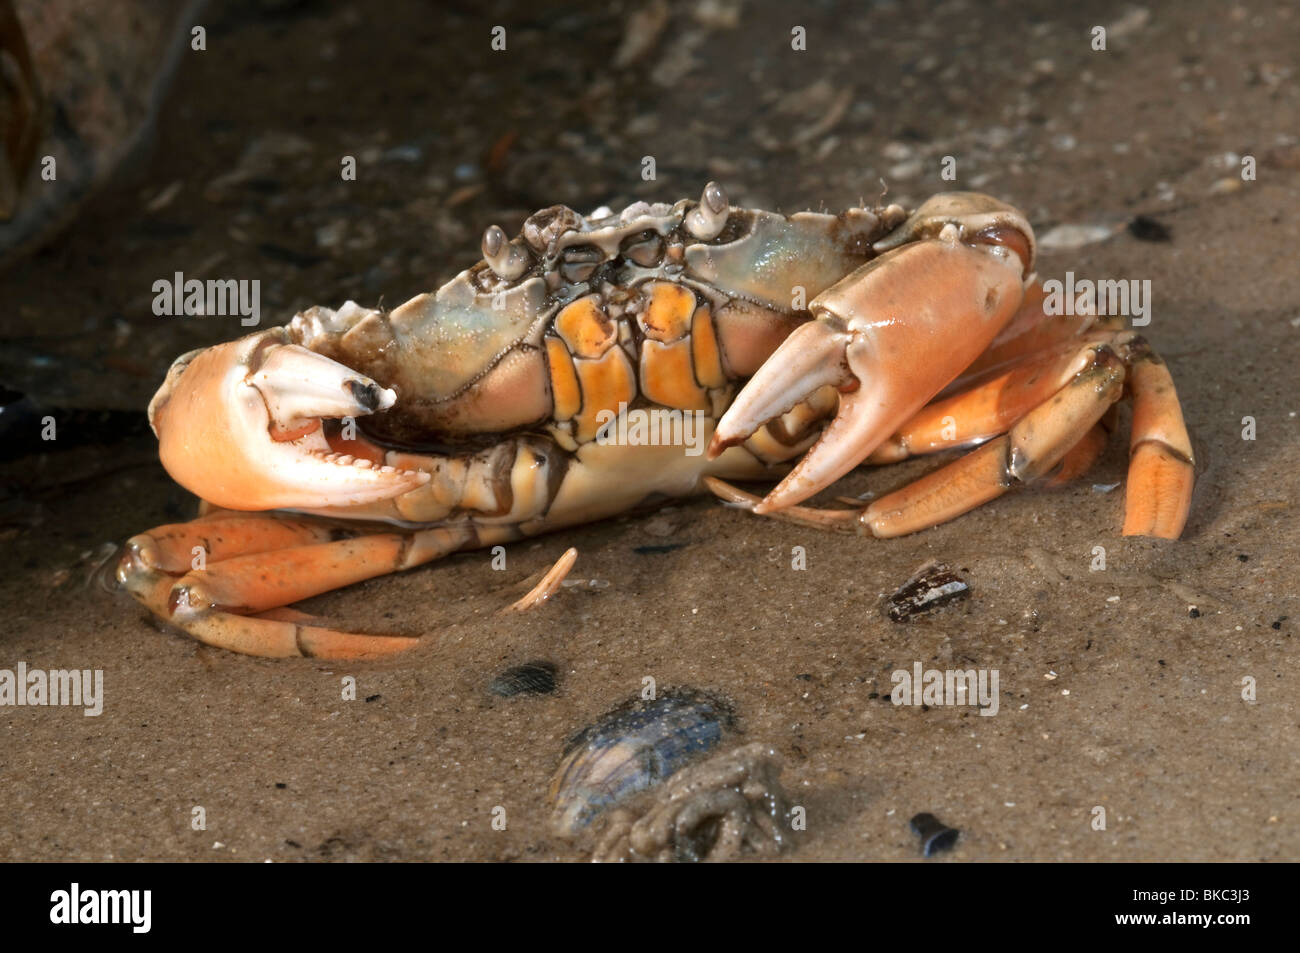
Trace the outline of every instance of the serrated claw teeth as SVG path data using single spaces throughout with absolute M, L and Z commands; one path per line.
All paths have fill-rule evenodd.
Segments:
M 265 332 L 189 355 L 173 371 L 151 405 L 151 417 L 158 433 L 162 463 L 178 482 L 215 506 L 235 510 L 308 509 L 367 504 L 393 498 L 429 482 L 430 473 L 373 464 L 371 460 L 332 451 L 319 419 L 360 416 L 390 408 L 397 394 L 337 362 L 302 347 L 283 343 L 281 331 Z

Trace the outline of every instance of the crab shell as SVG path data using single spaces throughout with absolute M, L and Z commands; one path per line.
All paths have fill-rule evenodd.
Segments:
M 487 261 L 481 261 L 431 294 L 418 295 L 389 313 L 313 309 L 295 318 L 289 329 L 294 340 L 392 387 L 401 395 L 398 407 L 381 424 L 383 436 L 415 442 L 432 434 L 498 433 L 543 422 L 553 412 L 553 396 L 544 338 L 558 315 L 575 302 L 610 286 L 630 292 L 661 279 L 696 291 L 711 305 L 718 334 L 729 343 L 724 356 L 731 377 L 748 376 L 767 355 L 766 341 L 753 341 L 755 316 L 793 315 L 792 289 L 800 289 L 807 302 L 872 256 L 871 243 L 883 235 L 881 213 L 856 208 L 838 216 L 805 212 L 786 217 L 760 210 L 732 210 L 714 238 L 701 242 L 684 223 L 695 204 L 683 201 L 672 206 L 637 203 L 621 213 L 587 220 L 561 205 L 534 214 L 510 246 L 512 254 L 527 262 L 527 270 L 514 279 L 501 278 Z M 570 350 L 589 357 L 606 343 L 599 338 L 623 312 L 615 292 L 599 319 L 601 327 L 557 328 Z M 885 210 L 885 223 L 903 217 L 897 208 Z M 641 302 L 629 292 L 625 307 L 634 310 Z

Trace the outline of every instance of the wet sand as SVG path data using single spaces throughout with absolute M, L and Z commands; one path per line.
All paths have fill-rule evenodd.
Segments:
M 790 19 L 779 4 L 714 5 L 703 19 L 678 5 L 643 55 L 624 39 L 629 14 L 603 6 L 446 13 L 395 3 L 388 19 L 253 2 L 215 5 L 206 15 L 210 49 L 183 60 L 149 157 L 88 206 L 72 231 L 0 277 L 5 337 L 0 381 L 54 406 L 141 411 L 176 354 L 243 333 L 236 318 L 164 318 L 151 313 L 152 282 L 172 276 L 260 278 L 266 323 L 280 323 L 308 304 L 395 303 L 436 286 L 477 258 L 480 231 L 495 221 L 512 233 L 534 207 L 693 197 L 710 177 L 726 183 L 735 204 L 838 209 L 879 195 L 905 203 L 953 186 L 987 191 L 1024 209 L 1041 237 L 1063 223 L 1113 226 L 1113 238 L 1040 256 L 1041 276 L 1151 279 L 1150 340 L 1170 364 L 1198 453 L 1199 482 L 1182 541 L 1121 538 L 1123 485 L 1127 448 L 1117 436 L 1092 474 L 1065 489 L 1017 491 L 945 526 L 890 542 L 823 534 L 699 500 L 512 545 L 504 572 L 475 552 L 319 597 L 302 608 L 353 626 L 424 634 L 407 655 L 369 663 L 252 660 L 158 630 L 131 601 L 85 584 L 89 554 L 151 526 L 192 516 L 194 501 L 161 471 L 151 436 L 128 437 L 3 463 L 0 668 L 102 668 L 106 699 L 99 718 L 66 708 L 5 708 L 0 756 L 0 858 L 8 860 L 581 860 L 591 848 L 550 834 L 544 792 L 568 736 L 641 689 L 643 678 L 720 693 L 735 703 L 743 741 L 771 743 L 784 759 L 783 785 L 809 821 L 789 860 L 919 860 L 909 817 L 928 810 L 963 833 L 941 862 L 996 860 L 1297 860 L 1295 699 L 1300 401 L 1294 387 L 1300 300 L 1295 10 L 1267 4 L 1110 4 L 1082 13 L 1050 3 L 891 5 Z M 891 672 L 922 667 L 999 670 L 999 712 L 892 705 Z M 885 619 L 881 601 L 928 559 L 941 559 L 968 580 L 972 597 L 901 624 Z M 571 544 L 581 552 L 573 577 L 609 584 L 567 588 L 537 613 L 496 616 Z M 534 658 L 559 666 L 556 695 L 501 699 L 486 688 L 500 670 Z M 837 493 L 888 492 L 936 465 L 932 460 L 854 472 Z M 1142 214 L 1166 227 L 1169 241 L 1147 241 L 1123 226 Z M 1089 49 L 1091 25 L 1110 24 L 1107 52 Z M 358 157 L 358 181 L 339 181 L 340 155 Z M 790 51 L 792 23 L 807 26 L 808 51 Z M 495 23 L 507 25 L 507 52 L 488 49 Z M 1257 157 L 1257 180 L 1240 181 L 1242 155 Z M 943 156 L 957 159 L 956 183 L 939 179 Z M 657 180 L 640 180 L 644 155 L 656 156 Z M 357 701 L 341 699 L 342 677 L 357 678 Z M 176 195 L 152 212 L 145 207 L 177 181 Z M 790 568 L 794 546 L 806 549 L 807 570 Z

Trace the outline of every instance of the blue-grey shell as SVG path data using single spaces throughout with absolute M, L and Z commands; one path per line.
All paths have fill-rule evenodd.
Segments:
M 597 815 L 662 782 L 689 763 L 716 748 L 735 722 L 728 703 L 705 692 L 684 689 L 666 691 L 653 701 L 634 700 L 616 708 L 571 739 L 550 786 L 554 825 L 559 832 L 570 835 L 588 826 Z
M 697 241 L 682 223 L 696 203 L 684 200 L 675 205 L 636 203 L 618 214 L 603 210 L 587 219 L 560 205 L 534 213 L 512 244 L 529 249 L 530 268 L 516 280 L 500 280 L 483 260 L 431 293 L 417 295 L 389 312 L 376 311 L 343 330 L 338 352 L 329 355 L 395 389 L 409 402 L 413 396 L 434 403 L 455 397 L 517 347 L 538 348 L 550 320 L 561 307 L 595 289 L 589 282 L 560 280 L 559 263 L 566 249 L 595 246 L 609 259 L 621 261 L 619 279 L 626 287 L 657 279 L 683 282 L 719 301 L 736 298 L 784 313 L 792 311 L 793 288 L 802 288 L 806 302 L 873 257 L 871 243 L 883 237 L 899 219 L 888 210 L 851 209 L 838 215 L 802 212 L 788 216 L 754 209 L 730 208 L 727 225 L 713 240 Z M 650 231 L 681 244 L 682 261 L 674 264 L 667 259 L 643 268 L 619 256 L 626 238 Z M 549 223 L 532 241 L 549 243 L 543 251 L 525 241 L 533 222 Z

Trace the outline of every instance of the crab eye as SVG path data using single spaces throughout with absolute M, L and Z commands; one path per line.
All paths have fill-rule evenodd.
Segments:
M 494 273 L 500 278 L 510 281 L 518 279 L 531 265 L 531 258 L 521 245 L 509 242 L 504 232 L 499 226 L 493 225 L 486 230 L 482 239 L 481 248 L 485 260 Z
M 711 241 L 722 231 L 727 222 L 729 211 L 728 200 L 724 191 L 716 182 L 709 182 L 704 189 L 699 204 L 685 217 L 684 224 L 689 234 L 702 241 Z
M 652 229 L 624 239 L 620 252 L 624 257 L 643 267 L 653 267 L 661 261 L 664 249 L 664 243 L 662 237 Z
M 587 280 L 605 259 L 604 253 L 597 247 L 593 245 L 583 245 L 566 248 L 562 253 L 561 272 L 564 278 L 570 282 L 581 282 Z

